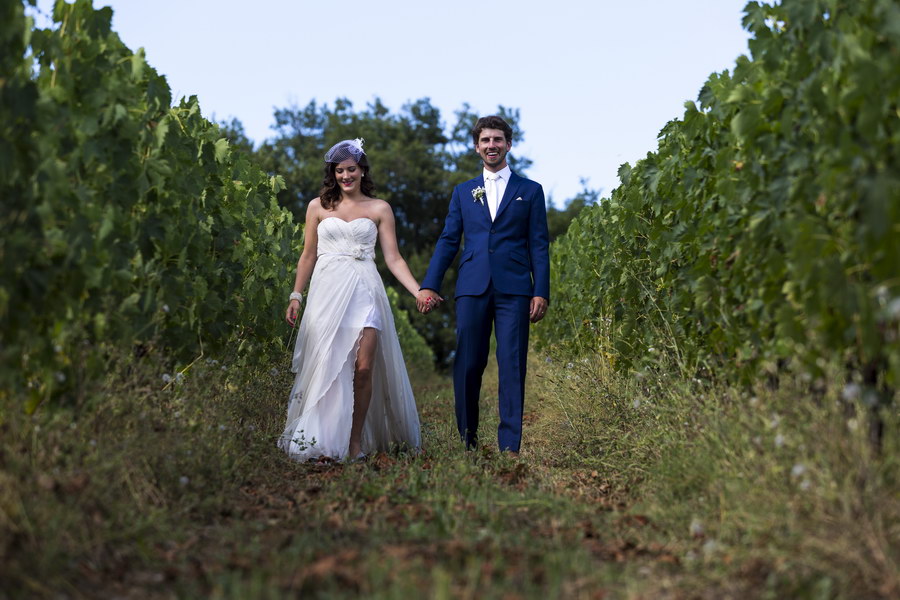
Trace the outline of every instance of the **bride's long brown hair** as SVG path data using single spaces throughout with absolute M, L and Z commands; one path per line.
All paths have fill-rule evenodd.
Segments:
M 334 210 L 341 200 L 341 190 L 339 185 L 335 176 L 335 170 L 338 163 L 325 163 L 323 183 L 319 193 L 320 201 L 323 208 L 327 210 Z M 368 162 L 364 153 L 360 158 L 358 165 L 362 170 L 362 174 L 360 188 L 363 195 L 368 197 L 372 197 L 376 188 L 371 176 Z

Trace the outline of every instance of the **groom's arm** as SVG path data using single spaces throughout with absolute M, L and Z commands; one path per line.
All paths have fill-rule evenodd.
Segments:
M 534 285 L 534 296 L 546 299 L 549 305 L 550 292 L 549 235 L 544 194 L 542 187 L 538 185 L 535 197 L 531 203 L 529 230 L 529 247 Z
M 434 253 L 431 259 L 426 275 L 421 284 L 421 289 L 429 289 L 439 293 L 441 284 L 446 271 L 454 259 L 458 251 L 463 231 L 462 218 L 458 189 L 459 185 L 453 189 L 448 213 L 443 230 L 436 244 Z

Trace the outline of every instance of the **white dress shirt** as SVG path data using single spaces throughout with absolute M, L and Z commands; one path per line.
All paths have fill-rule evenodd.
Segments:
M 496 173 L 484 169 L 483 174 L 485 181 L 485 186 L 487 193 L 488 207 L 492 221 L 495 219 L 499 206 L 504 194 L 511 175 L 511 170 L 508 165 Z M 489 179 L 496 177 L 492 184 Z M 492 185 L 494 189 L 491 189 Z

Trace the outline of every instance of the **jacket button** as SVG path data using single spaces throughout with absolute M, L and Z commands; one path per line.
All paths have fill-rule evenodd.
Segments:
M 489 253 L 494 253 L 494 249 L 489 249 Z
M 494 234 L 495 233 L 495 229 L 492 228 L 490 231 L 491 234 Z

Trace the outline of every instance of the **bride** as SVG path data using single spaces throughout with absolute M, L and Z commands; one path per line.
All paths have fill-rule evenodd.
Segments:
M 277 444 L 293 459 L 302 460 L 323 456 L 358 460 L 375 451 L 385 451 L 394 443 L 416 448 L 420 446 L 419 420 L 387 296 L 373 259 L 375 242 L 378 238 L 388 269 L 417 300 L 418 308 L 425 313 L 435 306 L 418 297 L 419 285 L 398 250 L 393 212 L 387 202 L 372 197 L 374 187 L 361 139 L 338 142 L 325 155 L 325 175 L 320 196 L 310 202 L 306 213 L 305 240 L 286 314 L 287 323 L 295 325 L 303 298 L 302 292 L 309 282 L 308 295 L 293 354 L 292 370 L 296 375 L 289 399 L 286 427 Z

